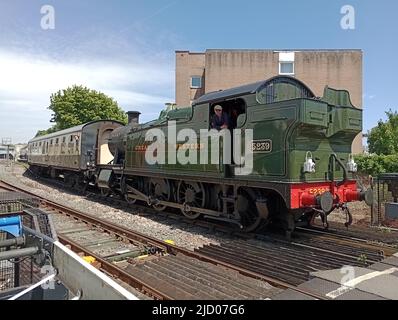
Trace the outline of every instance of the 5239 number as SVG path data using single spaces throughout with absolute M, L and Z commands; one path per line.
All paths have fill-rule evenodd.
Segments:
M 253 140 L 251 146 L 252 152 L 271 152 L 272 150 L 272 140 L 268 139 L 264 139 L 260 140 Z

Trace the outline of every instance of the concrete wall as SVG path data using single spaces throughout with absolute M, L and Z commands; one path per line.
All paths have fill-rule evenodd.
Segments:
M 176 102 L 177 106 L 190 106 L 192 100 L 196 99 L 205 93 L 205 53 L 191 53 L 188 51 L 176 51 Z M 202 88 L 198 89 L 191 88 L 191 76 L 202 76 Z
M 278 54 L 274 54 L 273 51 L 253 51 L 249 50 L 241 51 L 219 50 L 208 50 L 206 53 L 206 62 L 205 66 L 206 74 L 206 82 L 205 91 L 206 93 L 229 88 L 266 79 L 278 75 L 279 58 Z
M 279 57 L 280 51 L 268 50 L 208 50 L 204 53 L 191 53 L 187 51 L 176 51 L 176 102 L 178 106 L 186 106 L 193 100 L 205 93 L 229 88 L 270 78 L 279 74 Z M 352 102 L 357 108 L 362 108 L 362 50 L 293 50 L 294 54 L 294 76 L 305 83 L 318 96 L 322 96 L 325 85 L 337 89 L 345 89 L 349 91 Z M 190 76 L 203 74 L 204 89 L 190 89 Z M 362 152 L 362 134 L 359 134 L 353 142 L 353 152 L 357 153 Z

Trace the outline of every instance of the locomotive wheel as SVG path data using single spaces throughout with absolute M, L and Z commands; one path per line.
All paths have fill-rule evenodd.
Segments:
M 193 207 L 197 207 L 204 208 L 206 201 L 206 195 L 204 187 L 202 183 L 198 182 L 184 181 L 180 181 L 178 185 L 177 192 L 177 199 L 178 203 L 182 204 L 186 204 Z M 188 211 L 184 209 L 181 209 L 182 213 L 189 219 L 197 219 L 201 213 L 192 211 Z
M 111 193 L 110 189 L 106 188 L 100 188 L 101 194 L 101 195 L 105 197 L 109 197 Z
M 67 187 L 72 189 L 75 184 L 75 180 L 74 176 L 69 174 L 65 174 L 64 177 L 64 181 Z
M 74 185 L 74 189 L 80 193 L 85 193 L 86 188 L 86 184 L 84 183 L 83 178 L 78 176 L 79 175 L 75 175 L 74 178 L 75 182 Z
M 150 179 L 149 184 L 149 195 L 157 199 L 165 201 L 169 201 L 171 197 L 171 187 L 169 181 L 166 179 Z M 157 211 L 161 211 L 165 210 L 167 206 L 159 204 L 156 204 L 152 207 Z
M 241 218 L 241 223 L 243 226 L 243 232 L 250 232 L 256 229 L 260 226 L 262 222 L 262 218 L 260 216 L 256 206 L 256 197 L 255 192 L 249 189 L 241 189 L 238 195 L 238 201 L 237 205 L 239 214 Z
M 207 193 L 206 208 L 212 209 L 213 210 L 222 211 L 222 202 L 221 198 L 222 194 L 222 188 L 218 185 L 208 185 L 207 189 Z
M 124 200 L 129 204 L 135 204 L 137 200 L 138 199 L 134 199 L 127 196 L 129 195 L 127 194 L 124 195 Z

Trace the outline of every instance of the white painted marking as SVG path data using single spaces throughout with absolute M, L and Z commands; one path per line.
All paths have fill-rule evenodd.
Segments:
M 51 274 L 51 275 L 45 278 L 31 286 L 20 292 L 9 299 L 10 300 L 15 300 L 24 295 L 30 291 L 40 286 L 48 281 L 52 280 L 55 276 L 55 274 Z
M 393 268 L 387 269 L 383 271 L 377 271 L 366 274 L 358 277 L 346 282 L 340 287 L 335 290 L 330 292 L 326 294 L 326 298 L 327 297 L 334 299 L 351 290 L 355 289 L 355 286 L 359 284 L 360 283 L 379 276 L 391 274 L 397 271 L 398 271 L 398 268 Z

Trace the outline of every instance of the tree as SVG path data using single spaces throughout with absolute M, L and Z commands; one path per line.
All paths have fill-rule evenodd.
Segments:
M 368 135 L 369 152 L 372 153 L 387 155 L 398 154 L 398 112 L 390 110 L 386 112 L 387 118 L 388 118 L 386 122 L 379 120 L 377 127 L 372 128 Z
M 72 88 L 68 88 L 51 95 L 49 109 L 54 112 L 53 117 L 51 121 L 56 123 L 57 130 L 62 130 L 74 126 L 96 120 L 106 119 L 117 120 L 127 124 L 127 116 L 123 110 L 118 105 L 116 101 L 102 93 L 82 86 L 73 86 Z
M 44 135 L 49 134 L 56 131 L 55 127 L 56 126 L 52 127 L 46 130 L 38 130 L 35 136 L 36 137 Z
M 51 105 L 47 108 L 54 112 L 52 116 L 51 122 L 55 122 L 55 125 L 47 130 L 39 130 L 36 135 L 37 136 L 47 134 L 75 126 L 92 121 L 104 119 L 121 121 L 126 124 L 127 122 L 127 116 L 123 110 L 118 105 L 116 101 L 102 93 L 94 90 L 91 90 L 86 87 L 76 85 L 60 91 L 51 95 L 50 99 Z

